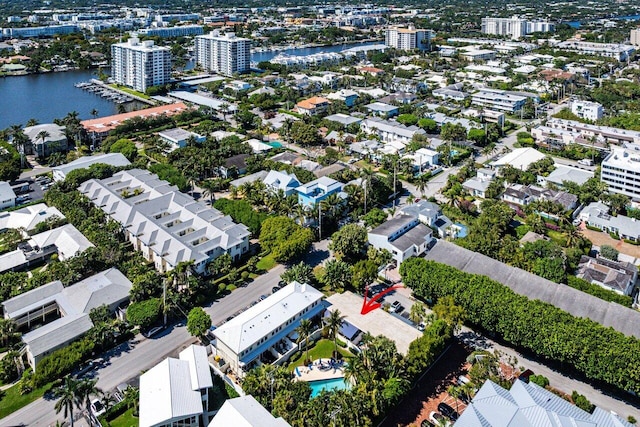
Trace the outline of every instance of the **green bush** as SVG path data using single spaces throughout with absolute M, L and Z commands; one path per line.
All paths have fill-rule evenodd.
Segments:
M 541 387 L 546 388 L 550 383 L 547 377 L 546 377 L 542 375 L 532 375 L 528 378 L 530 382 L 538 385 Z
M 579 290 L 604 300 L 617 303 L 630 308 L 633 302 L 631 296 L 622 295 L 595 284 L 590 283 L 574 276 L 567 276 L 567 282 L 568 286 Z
M 139 302 L 131 303 L 127 309 L 126 316 L 128 322 L 134 325 L 139 326 L 143 329 L 148 328 L 158 321 L 162 312 L 162 301 L 158 298 L 152 298 Z
M 222 198 L 214 201 L 214 207 L 227 215 L 230 215 L 235 222 L 241 223 L 247 226 L 252 234 L 257 235 L 260 233 L 261 225 L 269 216 L 267 213 L 255 211 L 250 203 L 244 200 L 234 200 Z
M 411 258 L 401 264 L 400 271 L 404 282 L 420 299 L 435 299 L 449 295 L 454 297 L 455 302 L 466 310 L 468 322 L 498 335 L 507 342 L 530 351 L 540 356 L 571 367 L 589 379 L 604 382 L 625 391 L 640 393 L 640 371 L 636 368 L 640 363 L 640 340 L 603 326 L 589 319 L 576 317 L 550 304 L 517 294 L 506 286 L 485 276 L 461 272 L 455 268 L 420 258 Z
M 602 230 L 600 228 L 586 224 L 586 228 L 590 230 L 595 231 L 602 232 Z
M 47 383 L 64 376 L 80 365 L 83 361 L 88 359 L 93 354 L 95 347 L 95 343 L 88 337 L 75 342 L 64 348 L 57 350 L 51 354 L 42 359 L 37 366 L 37 370 L 33 377 L 33 383 L 36 388 L 40 387 Z
M 575 405 L 580 408 L 589 413 L 592 413 L 594 409 L 594 405 L 584 396 L 580 394 L 576 391 L 574 390 L 572 393 L 571 397 Z
M 168 181 L 171 184 L 177 186 L 180 191 L 186 191 L 188 187 L 188 183 L 187 180 L 178 169 L 173 166 L 168 164 L 157 163 L 152 165 L 148 168 L 151 173 L 157 174 L 160 179 Z

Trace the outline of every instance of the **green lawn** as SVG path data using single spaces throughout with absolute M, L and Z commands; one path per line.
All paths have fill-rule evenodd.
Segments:
M 110 421 L 108 425 L 112 427 L 137 427 L 139 424 L 139 419 L 133 415 L 134 408 L 131 408 L 116 418 Z
M 314 346 L 309 349 L 309 358 L 312 360 L 323 359 L 327 359 L 331 358 L 335 347 L 333 341 L 329 339 L 321 339 Z M 292 372 L 296 366 L 302 366 L 306 353 L 303 346 L 299 356 L 291 362 L 287 369 Z M 344 357 L 350 357 L 354 355 L 347 350 L 346 350 L 338 346 L 339 353 Z
M 567 242 L 567 238 L 566 234 L 563 233 L 558 231 L 552 230 L 546 230 L 546 233 L 549 238 L 554 242 L 561 246 L 561 247 L 565 247 Z
M 0 401 L 0 419 L 16 411 L 41 397 L 52 387 L 51 383 L 46 385 L 27 394 L 23 395 L 20 394 L 19 383 L 9 388 L 5 392 L 5 396 Z
M 151 97 L 145 94 L 146 93 L 139 92 L 127 87 L 117 85 L 117 84 L 108 85 L 113 88 L 130 94 L 144 99 L 151 99 Z
M 256 266 L 259 270 L 263 271 L 267 271 L 274 267 L 277 263 L 276 262 L 273 258 L 272 254 L 268 254 L 260 259 Z

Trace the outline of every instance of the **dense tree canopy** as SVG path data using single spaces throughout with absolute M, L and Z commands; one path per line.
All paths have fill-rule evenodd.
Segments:
M 313 232 L 308 228 L 303 227 L 297 224 L 293 219 L 282 216 L 267 218 L 262 224 L 260 235 L 260 241 L 263 248 L 270 251 L 273 255 L 274 259 L 279 262 L 288 262 L 300 257 L 308 252 L 313 241 Z

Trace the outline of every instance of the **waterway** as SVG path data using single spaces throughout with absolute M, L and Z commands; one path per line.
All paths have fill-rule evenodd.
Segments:
M 609 18 L 601 18 L 604 19 L 618 20 L 633 21 L 640 20 L 640 14 L 636 14 L 638 15 L 633 15 L 621 16 Z M 585 21 L 572 21 L 566 22 L 568 25 L 576 29 L 580 28 L 582 24 L 590 22 L 600 20 L 598 19 L 593 19 L 595 20 Z
M 4 129 L 14 124 L 25 124 L 29 119 L 34 118 L 40 123 L 50 123 L 56 118 L 62 118 L 72 111 L 78 112 L 81 119 L 92 119 L 91 112 L 94 108 L 100 117 L 117 113 L 117 104 L 101 97 L 96 94 L 74 87 L 75 83 L 87 81 L 94 77 L 95 70 L 82 70 L 0 78 L 0 129 Z M 279 51 L 257 52 L 252 55 L 252 61 L 258 62 L 270 60 L 278 54 L 282 52 L 293 55 L 307 55 L 322 52 L 338 52 L 352 47 L 372 44 L 376 42 L 367 42 L 340 45 L 304 48 L 295 48 Z M 127 110 L 137 107 L 135 103 L 125 104 Z M 192 68 L 193 64 L 189 63 L 186 68 Z

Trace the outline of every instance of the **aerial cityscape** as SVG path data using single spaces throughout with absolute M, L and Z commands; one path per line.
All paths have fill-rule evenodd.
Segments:
M 401 3 L 175 1 L 0 0 L 0 357 L 0 426 L 179 427 L 634 427 L 640 415 L 640 3 L 621 0 L 549 2 L 415 1 Z

